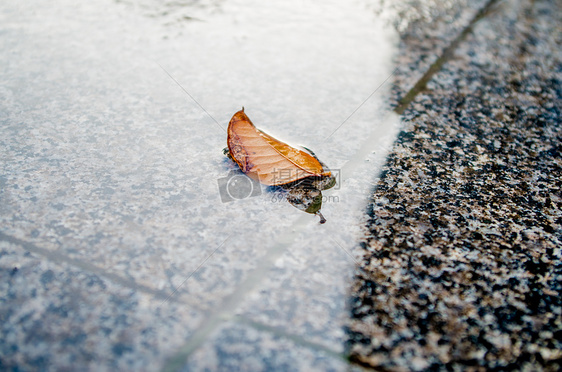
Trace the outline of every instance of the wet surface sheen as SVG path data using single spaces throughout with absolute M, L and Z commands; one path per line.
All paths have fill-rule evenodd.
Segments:
M 6 366 L 61 368 L 78 365 L 104 369 L 179 368 L 187 363 L 192 368 L 286 363 L 300 370 L 319 358 L 338 369 L 346 365 L 335 357 L 343 351 L 346 289 L 353 260 L 348 253 L 357 240 L 364 197 L 394 135 L 397 121 L 384 113 L 385 86 L 349 117 L 391 73 L 394 36 L 363 2 L 288 2 L 265 6 L 253 1 L 228 1 L 207 3 L 114 2 L 99 0 L 81 4 L 61 0 L 49 3 L 7 1 L 0 4 L 0 156 L 3 168 L 0 177 L 0 263 L 2 278 L 0 309 L 3 313 L 1 353 Z M 242 105 L 257 127 L 293 145 L 307 145 L 333 170 L 340 170 L 340 185 L 324 193 L 323 213 L 329 222 L 320 226 L 316 217 L 299 211 L 262 187 L 248 198 L 224 203 L 219 188 L 238 168 L 223 156 L 228 120 Z M 211 356 L 219 358 L 218 365 L 208 365 Z M 276 350 L 278 357 L 270 359 L 268 350 Z

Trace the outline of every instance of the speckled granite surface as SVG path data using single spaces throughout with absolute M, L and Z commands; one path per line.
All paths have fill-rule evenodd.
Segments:
M 351 359 L 358 364 L 378 370 L 539 370 L 556 371 L 562 369 L 562 199 L 562 134 L 561 121 L 562 37 L 560 1 L 504 1 L 487 17 L 476 24 L 472 32 L 458 47 L 454 56 L 429 83 L 404 113 L 405 127 L 392 151 L 369 208 L 368 238 L 363 247 L 364 257 L 353 286 L 351 304 L 353 318 L 349 329 Z
M 399 2 L 392 4 L 398 16 L 395 21 L 397 28 L 406 27 L 401 34 L 400 42 L 397 59 L 396 71 L 392 88 L 391 102 L 395 104 L 421 79 L 426 71 L 431 67 L 454 40 L 458 37 L 474 18 L 486 5 L 489 1 L 481 0 L 472 1 L 468 0 L 425 0 L 416 0 L 408 2 Z
M 325 205 L 329 222 L 322 226 L 267 198 L 252 198 L 243 202 L 221 203 L 216 183 L 229 171 L 220 150 L 225 146 L 222 131 L 183 94 L 156 64 L 162 61 L 214 115 L 223 124 L 231 117 L 218 106 L 232 104 L 232 93 L 222 88 L 226 80 L 204 61 L 216 60 L 210 50 L 186 45 L 185 4 L 168 4 L 164 19 L 140 18 L 123 3 L 98 1 L 76 4 L 61 0 L 54 2 L 0 2 L 1 50 L 0 120 L 2 124 L 0 194 L 0 370 L 258 370 L 465 369 L 519 367 L 530 369 L 558 369 L 560 328 L 560 203 L 559 138 L 560 58 L 560 22 L 555 3 L 544 2 L 503 4 L 487 15 L 459 47 L 456 59 L 448 63 L 405 115 L 408 125 L 395 147 L 370 209 L 369 239 L 363 247 L 364 262 L 352 289 L 351 366 L 343 355 L 346 279 L 352 260 L 361 191 L 374 172 L 365 170 L 382 152 L 359 151 L 351 166 L 360 177 L 349 177 L 334 201 Z M 400 5 L 410 26 L 403 35 L 393 99 L 399 98 L 415 84 L 488 2 L 459 0 L 402 1 Z M 364 139 L 356 124 L 362 108 L 336 137 L 326 143 L 327 154 L 343 160 Z M 320 111 L 342 112 L 334 105 L 317 111 L 288 84 L 291 94 L 279 94 L 304 104 L 317 123 Z M 359 102 L 365 93 L 353 84 L 348 95 L 338 84 L 336 93 Z M 213 74 L 182 74 L 201 64 Z M 254 85 L 242 74 L 245 87 L 263 89 L 265 78 Z M 158 10 L 161 5 L 150 1 L 137 3 Z M 202 89 L 220 81 L 220 89 Z
M 172 302 L 167 307 L 150 300 L 153 296 L 131 288 L 127 288 L 94 272 L 78 268 L 67 263 L 46 260 L 39 254 L 31 252 L 34 248 L 0 240 L 0 317 L 2 321 L 0 325 L 0 371 L 18 371 L 75 370 L 78 366 L 83 370 L 158 370 L 160 351 L 153 346 L 155 337 L 163 349 L 177 348 L 183 340 L 184 330 L 176 324 L 178 318 L 191 319 L 185 323 L 191 324 L 201 320 L 201 315 L 183 304 Z

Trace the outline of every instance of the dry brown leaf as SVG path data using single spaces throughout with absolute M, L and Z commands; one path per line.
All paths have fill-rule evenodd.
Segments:
M 259 180 L 262 184 L 275 186 L 284 185 L 308 177 L 322 178 L 331 176 L 330 172 L 325 170 L 322 164 L 313 156 L 305 151 L 294 148 L 285 143 L 278 140 L 256 128 L 242 109 L 233 115 L 228 127 L 228 146 L 230 155 L 244 173 L 251 177 Z

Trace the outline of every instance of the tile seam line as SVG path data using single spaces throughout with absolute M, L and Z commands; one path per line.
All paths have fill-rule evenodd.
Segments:
M 443 51 L 436 61 L 431 65 L 420 79 L 416 83 L 399 101 L 393 111 L 399 115 L 402 115 L 408 107 L 415 99 L 419 93 L 423 92 L 426 88 L 427 83 L 433 78 L 433 76 L 442 70 L 443 65 L 452 59 L 457 48 L 466 38 L 472 31 L 474 26 L 480 21 L 492 13 L 494 6 L 504 0 L 489 0 L 477 13 L 457 36 Z
M 4 233 L 5 232 L 0 231 L 0 242 L 4 241 L 10 243 L 20 246 L 26 251 L 34 253 L 43 257 L 54 264 L 58 264 L 63 262 L 73 267 L 102 277 L 112 282 L 113 283 L 132 290 L 145 293 L 160 299 L 166 299 L 168 294 L 134 282 L 129 279 L 125 278 L 113 273 L 108 272 L 90 263 L 69 257 L 59 252 L 39 247 L 34 244 Z
M 315 351 L 323 352 L 332 357 L 340 359 L 345 362 L 350 363 L 346 353 L 338 352 L 330 348 L 316 342 L 310 341 L 300 336 L 300 335 L 284 331 L 275 327 L 251 319 L 243 315 L 238 315 L 232 319 L 236 320 L 256 330 L 268 333 L 274 336 L 291 341 L 296 344 Z
M 266 274 L 274 264 L 274 263 L 300 235 L 309 224 L 310 221 L 307 215 L 300 215 L 292 224 L 288 229 L 289 233 L 285 234 L 274 240 L 273 246 L 269 248 L 263 257 L 259 261 L 256 266 L 241 283 L 236 286 L 233 292 L 222 298 L 219 305 L 216 310 L 211 312 L 187 338 L 183 345 L 176 349 L 163 364 L 162 371 L 176 371 L 181 370 L 187 362 L 190 356 L 203 345 L 210 335 L 228 321 L 237 318 L 236 310 L 253 290 L 261 283 Z

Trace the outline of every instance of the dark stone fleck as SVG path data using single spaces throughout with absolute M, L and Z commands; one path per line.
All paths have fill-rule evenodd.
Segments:
M 133 350 L 131 346 L 122 343 L 118 343 L 112 346 L 112 350 L 113 354 L 117 356 L 121 356 L 124 354 L 128 352 L 132 352 Z
M 42 274 L 40 280 L 43 285 L 45 285 L 53 281 L 55 276 L 53 271 L 52 270 L 48 270 Z

